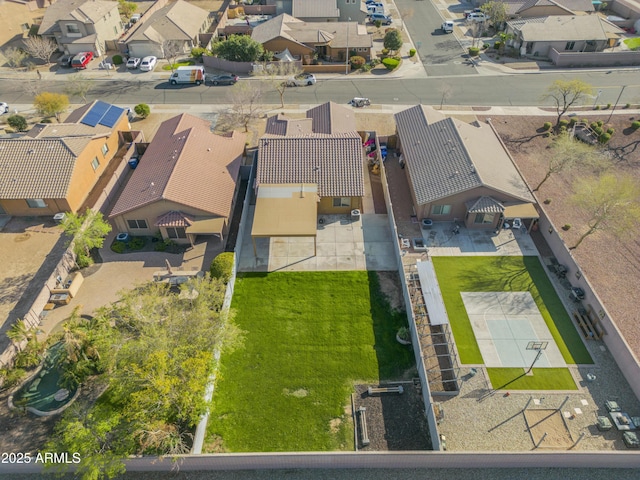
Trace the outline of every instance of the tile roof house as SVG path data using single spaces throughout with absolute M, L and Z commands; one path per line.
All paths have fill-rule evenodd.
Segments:
M 48 216 L 70 211 L 75 212 L 81 208 L 101 176 L 117 158 L 116 154 L 123 143 L 118 132 L 131 129 L 124 109 L 97 101 L 73 111 L 63 124 L 38 124 L 21 137 L 0 140 L 0 212 L 16 216 Z
M 153 56 L 160 58 L 166 58 L 167 41 L 176 47 L 181 54 L 190 52 L 192 48 L 201 46 L 200 35 L 206 33 L 212 21 L 208 12 L 183 0 L 178 0 L 156 11 L 145 21 L 140 23 L 129 36 L 123 39 L 128 49 L 130 56 L 138 57 Z
M 85 51 L 91 51 L 101 56 L 107 50 L 105 42 L 118 39 L 124 30 L 118 9 L 118 2 L 103 0 L 58 0 L 47 7 L 41 24 L 38 31 L 39 35 L 53 39 L 58 44 L 59 50 L 71 54 L 75 54 Z
M 528 55 L 542 57 L 548 57 L 552 48 L 560 52 L 600 52 L 606 48 L 614 46 L 619 40 L 622 30 L 598 15 L 578 15 L 574 16 L 564 15 L 555 15 L 546 17 L 528 18 L 508 21 L 506 32 L 514 37 L 508 41 L 509 45 L 520 50 L 521 55 Z
M 316 52 L 320 58 L 336 61 L 345 61 L 346 48 L 369 60 L 373 43 L 372 35 L 367 32 L 365 25 L 360 25 L 356 22 L 304 22 L 285 13 L 254 27 L 251 37 L 263 45 L 265 49 L 274 52 L 280 52 L 287 49 L 295 56 L 310 59 Z
M 408 179 L 415 211 L 419 218 L 429 218 L 434 221 L 464 221 L 468 228 L 496 228 L 503 219 L 515 218 L 530 219 L 537 218 L 537 213 L 533 205 L 535 199 L 514 165 L 508 152 L 491 127 L 484 125 L 472 125 L 444 115 L 430 107 L 418 105 L 395 114 L 400 151 Z
M 364 4 L 361 0 L 266 0 L 267 5 L 276 5 L 276 15 L 284 13 L 309 21 L 354 21 L 358 23 L 364 23 L 367 17 L 367 11 Z
M 160 232 L 165 239 L 171 239 L 179 243 L 193 242 L 197 234 L 218 235 L 222 240 L 228 229 L 228 220 L 231 215 L 237 193 L 236 187 L 245 145 L 245 135 L 237 132 L 222 136 L 211 133 L 209 122 L 187 114 L 181 114 L 162 123 L 118 199 L 109 216 L 114 222 L 118 231 L 138 235 L 151 235 Z
M 307 117 L 303 119 L 298 119 L 290 118 L 283 114 L 279 114 L 268 118 L 265 133 L 276 135 L 291 135 L 313 133 L 323 133 L 328 134 L 350 132 L 357 132 L 355 116 L 352 110 L 348 108 L 333 102 L 327 102 L 305 112 Z

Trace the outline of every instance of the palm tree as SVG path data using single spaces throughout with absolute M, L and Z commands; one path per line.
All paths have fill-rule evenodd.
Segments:
M 8 337 L 15 345 L 20 352 L 22 349 L 22 345 L 26 342 L 28 342 L 37 335 L 37 329 L 28 327 L 25 321 L 21 319 L 18 319 L 7 332 Z

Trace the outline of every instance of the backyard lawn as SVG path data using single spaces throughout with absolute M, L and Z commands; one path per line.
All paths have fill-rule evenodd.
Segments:
M 526 369 L 520 368 L 488 368 L 486 369 L 494 389 L 527 390 L 577 390 L 577 386 L 570 372 L 567 368 L 533 368 L 531 376 L 525 375 Z
M 627 46 L 630 50 L 636 50 L 640 48 L 640 40 L 639 36 L 634 38 L 630 38 L 623 41 Z
M 530 292 L 566 363 L 571 364 L 589 364 L 593 362 L 577 331 L 547 276 L 538 258 L 533 256 L 520 257 L 512 256 L 485 256 L 477 257 L 432 257 L 433 262 L 455 339 L 461 362 L 467 364 L 482 364 L 483 360 L 472 329 L 460 292 Z
M 232 307 L 236 312 L 235 322 L 245 333 L 243 347 L 221 358 L 219 379 L 216 385 L 204 449 L 210 452 L 229 452 L 353 450 L 353 427 L 351 422 L 349 397 L 355 383 L 372 383 L 387 379 L 398 379 L 414 365 L 413 350 L 396 343 L 395 332 L 407 322 L 404 313 L 393 312 L 380 291 L 376 274 L 372 272 L 291 272 L 244 274 L 236 280 Z

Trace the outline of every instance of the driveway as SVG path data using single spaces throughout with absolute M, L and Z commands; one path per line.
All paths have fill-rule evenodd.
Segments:
M 417 49 L 428 76 L 446 76 L 469 75 L 477 74 L 476 69 L 465 62 L 462 56 L 466 53 L 460 45 L 454 34 L 444 34 L 440 29 L 443 19 L 439 11 L 431 1 L 395 0 L 398 10 L 403 14 L 412 9 L 413 15 L 405 16 L 405 24 Z

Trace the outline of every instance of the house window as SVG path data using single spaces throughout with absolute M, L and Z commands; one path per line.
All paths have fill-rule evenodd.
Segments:
M 80 31 L 79 27 L 75 24 L 67 24 L 66 27 L 67 33 L 70 34 L 79 34 L 80 32 Z
M 565 46 L 565 50 L 573 50 L 575 46 L 575 41 L 568 41 Z
M 172 227 L 168 227 L 166 228 L 167 232 L 167 236 L 170 238 L 186 238 L 186 235 L 185 228 L 179 227 L 176 228 Z
M 475 217 L 474 222 L 476 224 L 492 224 L 496 215 L 493 213 L 477 213 Z
M 107 156 L 106 155 L 109 151 L 109 149 L 107 143 L 103 143 L 105 144 L 102 147 L 102 152 L 103 156 Z
M 144 229 L 148 228 L 147 223 L 145 220 L 127 220 L 128 225 L 130 229 Z
M 118 30 L 117 26 L 112 27 L 114 28 L 114 34 L 118 34 L 119 33 Z
M 100 164 L 98 158 L 96 157 L 95 156 L 91 163 L 91 165 L 94 171 L 95 171 L 99 168 Z
M 433 205 L 431 211 L 432 215 L 449 215 L 451 212 L 451 205 Z
M 336 197 L 334 198 L 333 199 L 333 207 L 349 207 L 351 206 L 351 202 L 350 197 Z
M 47 205 L 43 199 L 26 199 L 27 205 L 31 208 L 45 208 L 48 206 Z

